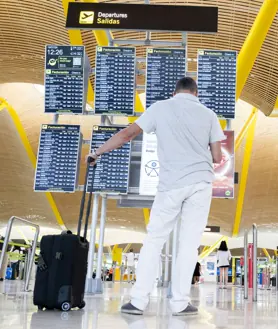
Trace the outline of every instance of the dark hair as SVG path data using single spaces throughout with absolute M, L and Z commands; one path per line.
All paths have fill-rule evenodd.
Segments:
M 188 90 L 193 93 L 196 93 L 198 90 L 197 84 L 194 79 L 193 79 L 189 77 L 184 77 L 177 81 L 175 89 L 175 93 L 178 93 L 184 90 Z
M 133 252 L 133 249 L 130 249 L 130 252 Z
M 228 251 L 228 249 L 226 241 L 222 241 L 218 250 L 221 251 Z

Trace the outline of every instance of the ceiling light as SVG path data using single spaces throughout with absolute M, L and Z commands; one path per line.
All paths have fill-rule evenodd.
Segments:
M 126 229 L 126 227 L 124 226 L 119 227 L 122 229 Z

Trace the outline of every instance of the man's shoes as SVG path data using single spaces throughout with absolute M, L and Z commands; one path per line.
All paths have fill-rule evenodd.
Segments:
M 0 281 L 4 281 L 4 279 L 2 278 L 0 278 Z
M 121 313 L 137 315 L 143 315 L 143 311 L 137 308 L 131 304 L 131 302 L 130 302 L 126 304 L 124 304 L 121 308 Z
M 173 316 L 182 316 L 197 315 L 198 313 L 198 308 L 194 306 L 189 303 L 188 305 L 183 311 L 179 312 L 175 312 L 174 311 Z

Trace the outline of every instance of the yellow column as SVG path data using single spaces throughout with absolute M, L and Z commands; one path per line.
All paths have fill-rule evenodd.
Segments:
M 245 191 L 247 183 L 248 174 L 252 151 L 253 142 L 255 133 L 255 129 L 257 120 L 257 113 L 256 113 L 249 127 L 247 132 L 245 149 L 243 161 L 241 174 L 240 177 L 239 189 L 237 203 L 234 223 L 233 232 L 233 237 L 236 237 L 238 235 L 240 226 L 243 207 L 245 194 Z
M 249 117 L 245 123 L 239 134 L 237 135 L 235 143 L 235 151 L 237 151 L 248 130 L 248 129 L 258 110 L 255 108 L 253 108 L 251 113 Z
M 264 0 L 263 4 L 258 14 L 248 35 L 242 47 L 238 57 L 237 70 L 237 82 L 236 99 L 238 99 L 243 89 L 247 79 L 250 73 L 264 41 L 278 9 L 278 0 Z
M 236 259 L 234 256 L 232 259 L 232 284 L 235 284 L 236 272 Z

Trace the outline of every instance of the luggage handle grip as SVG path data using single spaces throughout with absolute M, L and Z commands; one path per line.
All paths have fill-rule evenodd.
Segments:
M 84 240 L 86 240 L 88 224 L 89 215 L 90 215 L 92 196 L 93 188 L 93 184 L 96 170 L 97 164 L 95 159 L 89 156 L 88 155 L 87 162 L 86 174 L 85 177 L 84 188 L 81 201 L 79 217 L 78 224 L 77 234 L 80 238 L 82 222 L 83 219 L 84 209 L 86 194 L 87 185 L 91 164 L 95 162 L 95 164 L 93 168 L 92 183 L 88 202 L 86 215 L 84 231 Z

